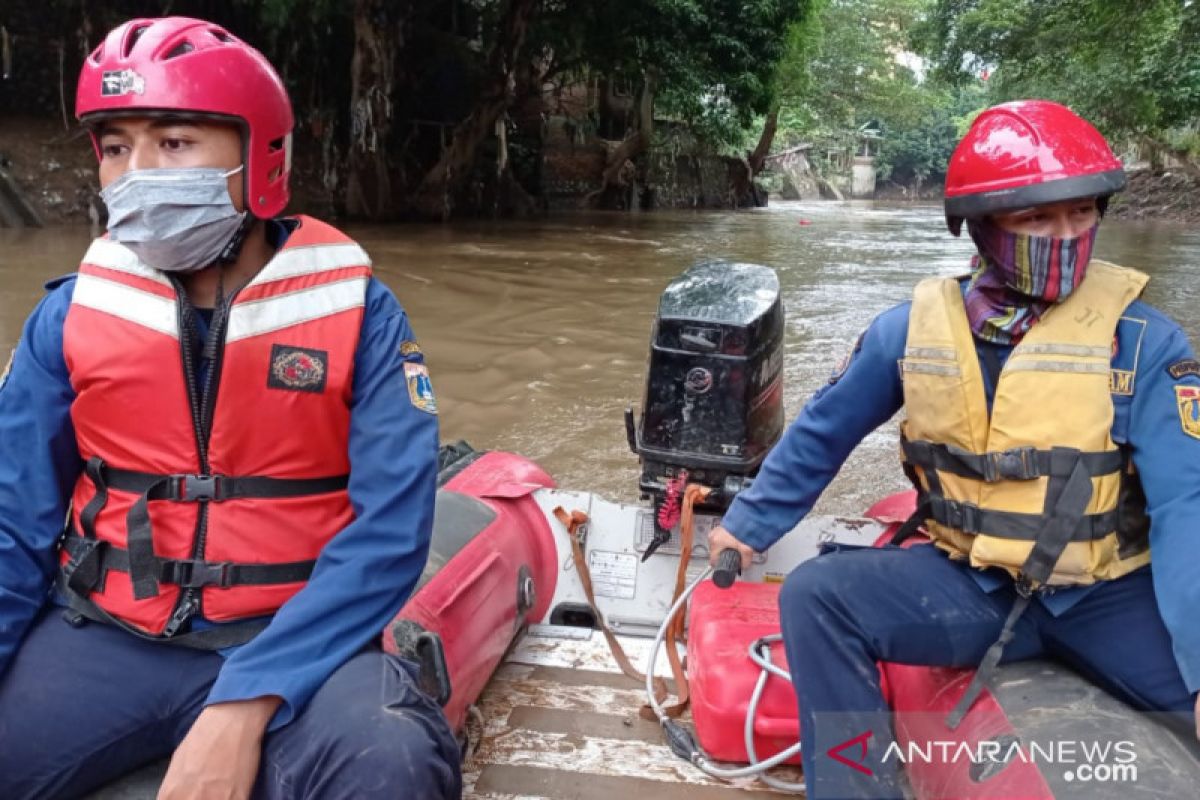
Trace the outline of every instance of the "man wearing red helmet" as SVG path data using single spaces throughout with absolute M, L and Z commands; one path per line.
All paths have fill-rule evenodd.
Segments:
M 1200 602 L 1194 524 L 1200 513 L 1200 366 L 1179 326 L 1138 299 L 1148 278 L 1140 273 L 1090 258 L 1097 227 L 1110 195 L 1124 186 L 1124 171 L 1097 130 L 1066 108 L 1043 100 L 1002 104 L 981 113 L 951 158 L 945 193 L 946 223 L 957 236 L 964 220 L 977 249 L 970 276 L 922 280 L 911 301 L 885 312 L 861 335 L 850 358 L 813 397 L 766 460 L 753 486 L 738 497 L 710 538 L 711 553 L 734 546 L 746 563 L 799 523 L 857 443 L 903 407 L 902 464 L 918 489 L 918 509 L 896 538 L 925 531 L 933 542 L 902 549 L 836 547 L 792 572 L 779 598 L 783 634 L 800 708 L 804 768 L 810 798 L 901 796 L 898 759 L 883 760 L 892 735 L 876 661 L 979 668 L 974 681 L 946 722 L 955 728 L 998 662 L 1049 656 L 1061 659 L 1137 709 L 1167 712 L 1200 729 L 1200 629 L 1190 621 Z M 858 771 L 826 753 L 866 730 L 875 732 Z
M 27 322 L 0 397 L 0 797 L 75 797 L 154 759 L 172 757 L 159 797 L 457 797 L 461 792 L 458 744 L 437 704 L 417 689 L 413 664 L 382 653 L 372 642 L 412 591 L 426 560 L 432 524 L 437 448 L 436 408 L 419 348 L 396 297 L 371 275 L 369 256 L 347 236 L 312 217 L 279 217 L 287 203 L 293 116 L 285 88 L 263 56 L 219 26 L 188 18 L 136 19 L 115 29 L 85 61 L 78 87 L 77 114 L 90 133 L 100 162 L 101 193 L 109 211 L 108 235 L 92 243 L 76 275 L 57 280 Z

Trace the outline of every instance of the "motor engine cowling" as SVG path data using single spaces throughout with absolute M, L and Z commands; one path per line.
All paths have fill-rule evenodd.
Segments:
M 782 376 L 784 315 L 777 276 L 771 267 L 720 260 L 697 263 L 671 282 L 662 293 L 651 339 L 648 370 L 642 415 L 635 425 L 631 409 L 626 420 L 631 448 L 641 457 L 642 469 L 639 485 L 644 494 L 660 499 L 670 481 L 686 470 L 688 482 L 702 484 L 716 490 L 709 505 L 723 508 L 754 474 L 770 448 L 777 442 L 783 429 Z

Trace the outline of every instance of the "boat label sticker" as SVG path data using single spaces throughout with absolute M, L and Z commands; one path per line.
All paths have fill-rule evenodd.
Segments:
M 1174 387 L 1178 411 L 1183 431 L 1192 437 L 1200 439 L 1200 386 L 1182 386 L 1178 385 Z
M 620 599 L 634 599 L 636 592 L 636 583 L 638 560 L 637 555 L 608 551 L 594 550 L 589 553 L 588 564 L 595 595 Z
M 414 407 L 420 410 L 433 415 L 437 415 L 437 407 L 427 367 L 423 364 L 414 362 L 404 362 L 404 368 L 405 378 L 410 399 Z

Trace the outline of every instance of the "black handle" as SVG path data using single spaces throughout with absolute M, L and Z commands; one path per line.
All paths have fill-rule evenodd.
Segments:
M 730 587 L 741 573 L 741 565 L 742 559 L 739 551 L 732 548 L 726 548 L 718 555 L 718 562 L 713 573 L 712 580 L 717 587 L 724 589 Z
M 633 410 L 631 406 L 627 406 L 624 414 L 624 418 L 628 444 L 631 450 L 634 454 L 638 454 L 638 440 Z

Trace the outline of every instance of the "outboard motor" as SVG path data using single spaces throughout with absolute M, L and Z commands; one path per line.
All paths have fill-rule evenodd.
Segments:
M 747 486 L 770 448 L 777 442 L 783 429 L 782 376 L 784 315 L 776 273 L 764 265 L 708 260 L 695 265 L 671 282 L 663 292 L 651 339 L 648 375 L 641 418 L 635 423 L 632 407 L 626 411 L 626 425 L 630 446 L 643 463 L 639 486 L 660 513 L 665 505 L 676 501 L 683 483 L 699 483 L 714 490 L 704 507 L 712 511 L 724 510 L 739 490 Z M 670 514 L 655 513 L 656 534 L 646 556 L 668 539 Z

